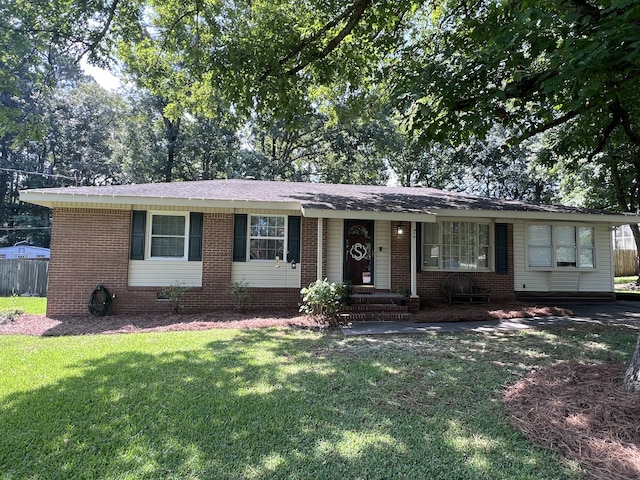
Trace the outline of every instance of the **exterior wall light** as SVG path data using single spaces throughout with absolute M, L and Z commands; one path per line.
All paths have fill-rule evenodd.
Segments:
M 397 234 L 399 235 L 403 235 L 404 231 L 404 227 L 402 223 L 399 223 L 397 227 Z

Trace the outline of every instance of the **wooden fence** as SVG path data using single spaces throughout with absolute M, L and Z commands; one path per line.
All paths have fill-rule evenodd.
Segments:
M 614 250 L 614 268 L 615 276 L 633 276 L 638 274 L 638 256 L 636 250 Z
M 49 259 L 0 259 L 0 296 L 5 296 L 29 294 L 32 295 L 46 297 L 47 293 Z

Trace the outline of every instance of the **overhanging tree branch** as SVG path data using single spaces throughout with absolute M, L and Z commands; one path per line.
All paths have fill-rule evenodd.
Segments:
M 368 7 L 370 7 L 372 0 L 356 0 L 356 2 L 347 9 L 344 14 L 340 15 L 341 20 L 348 19 L 346 24 L 334 38 L 332 38 L 322 50 L 312 52 L 308 57 L 297 65 L 286 71 L 284 75 L 291 76 L 295 75 L 309 65 L 314 62 L 325 58 L 337 48 L 347 35 L 351 33 L 363 17 Z M 317 34 L 312 37 L 314 40 L 298 47 L 286 57 L 291 58 L 296 55 L 295 50 L 299 54 L 313 45 L 319 36 Z M 262 75 L 262 80 L 274 72 L 270 71 Z M 329 24 L 323 26 L 324 33 L 330 29 Z M 338 24 L 340 20 L 329 22 Z M 280 60 L 280 64 L 285 63 Z
M 107 34 L 115 17 L 118 5 L 120 0 L 113 0 L 107 12 L 107 17 L 103 26 L 96 34 L 92 35 L 91 42 L 88 43 L 85 48 L 80 54 L 76 60 L 79 61 L 82 57 L 88 53 L 93 52 L 103 40 Z
M 302 62 L 295 67 L 286 72 L 287 75 L 292 76 L 296 74 L 312 62 L 322 59 L 329 55 L 356 26 L 363 16 L 366 10 L 371 4 L 371 0 L 361 0 L 355 3 L 356 6 L 349 20 L 345 26 L 325 47 L 322 51 L 312 53 L 308 59 Z
M 572 110 L 561 116 L 551 121 L 527 130 L 517 139 L 520 141 L 522 141 L 549 130 L 565 123 L 578 116 L 581 112 L 576 110 Z
M 605 128 L 596 148 L 590 153 L 587 159 L 588 161 L 592 161 L 595 156 L 599 153 L 602 152 L 610 136 L 617 126 L 619 126 L 621 121 L 618 115 L 613 112 L 613 116 L 610 122 Z
M 326 33 L 351 15 L 363 0 L 359 0 L 352 4 L 346 10 L 329 22 L 311 36 L 305 39 L 287 54 L 281 57 L 278 62 L 281 67 L 294 58 L 307 48 L 309 48 Z M 266 78 L 274 73 L 272 69 L 269 69 L 261 75 L 260 80 L 264 81 Z M 370 3 L 370 1 L 366 1 L 365 3 Z

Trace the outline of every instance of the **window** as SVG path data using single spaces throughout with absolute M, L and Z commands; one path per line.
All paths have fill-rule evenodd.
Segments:
M 423 241 L 423 268 L 428 269 L 455 270 L 485 270 L 490 268 L 490 223 L 468 222 L 452 222 L 424 223 L 422 235 Z
M 253 215 L 250 217 L 249 242 L 250 259 L 255 260 L 276 260 L 277 257 L 282 260 L 286 260 L 284 255 L 285 237 L 286 239 L 285 216 L 257 216 Z
M 621 250 L 636 250 L 636 246 L 632 231 L 630 225 L 623 225 L 615 227 L 614 232 L 614 249 Z
M 528 266 L 534 268 L 595 268 L 595 236 L 594 227 L 569 225 L 529 225 L 527 231 L 528 253 Z
M 202 261 L 203 219 L 203 212 L 151 212 L 139 210 L 133 210 L 131 217 L 130 260 L 165 259 L 175 259 L 189 261 Z
M 186 256 L 185 249 L 186 219 L 186 215 L 151 214 L 151 221 L 150 246 L 150 257 L 177 258 L 183 258 Z
M 529 266 L 534 267 L 551 267 L 553 262 L 552 257 L 553 250 L 551 230 L 551 225 L 531 225 L 528 227 L 529 249 Z

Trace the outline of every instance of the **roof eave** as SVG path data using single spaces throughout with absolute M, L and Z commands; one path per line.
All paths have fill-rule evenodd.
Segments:
M 412 222 L 412 221 L 432 223 L 436 221 L 436 216 L 429 212 L 419 212 L 385 211 L 351 210 L 325 209 L 309 208 L 302 207 L 302 215 L 309 218 L 324 218 L 347 219 L 363 219 Z
M 27 191 L 20 192 L 20 200 L 27 202 L 51 208 L 62 206 L 77 204 L 93 205 L 98 204 L 106 207 L 115 206 L 147 205 L 161 207 L 181 207 L 190 208 L 199 207 L 204 208 L 241 209 L 295 210 L 300 212 L 301 208 L 300 202 L 268 202 L 248 200 L 220 200 L 192 197 L 187 198 L 167 197 L 139 196 L 93 195 L 58 193 L 53 194 L 48 192 L 32 191 Z
M 557 221 L 590 222 L 609 223 L 615 225 L 619 225 L 633 223 L 640 223 L 640 216 L 631 214 L 613 213 L 557 212 L 533 211 L 511 210 L 494 210 L 486 209 L 478 210 L 456 209 L 443 209 L 439 210 L 434 210 L 434 214 L 440 217 L 478 217 L 508 220 L 536 220 Z

